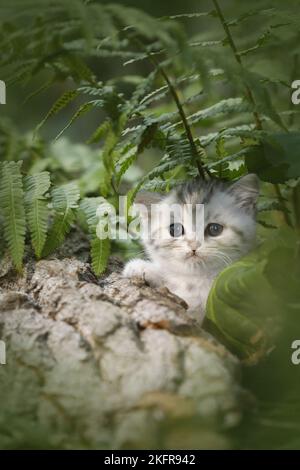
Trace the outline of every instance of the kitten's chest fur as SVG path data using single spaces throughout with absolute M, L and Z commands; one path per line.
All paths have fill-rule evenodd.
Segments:
M 197 309 L 204 313 L 208 295 L 215 276 L 201 273 L 191 274 L 182 274 L 178 268 L 178 272 L 172 272 L 165 270 L 162 273 L 164 283 L 169 290 L 184 300 L 188 305 L 190 309 Z

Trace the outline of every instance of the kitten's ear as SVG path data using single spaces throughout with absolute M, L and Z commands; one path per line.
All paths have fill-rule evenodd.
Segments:
M 259 193 L 259 181 L 258 177 L 254 174 L 248 174 L 237 181 L 238 182 L 233 183 L 229 190 L 230 194 L 234 195 L 239 206 L 251 211 L 255 209 L 257 200 Z

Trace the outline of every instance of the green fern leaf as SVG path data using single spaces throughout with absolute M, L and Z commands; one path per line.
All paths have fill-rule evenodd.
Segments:
M 234 112 L 243 112 L 251 110 L 250 106 L 246 101 L 241 98 L 228 98 L 221 101 L 205 109 L 203 109 L 187 117 L 189 123 L 194 125 L 205 119 L 212 118 L 216 116 L 223 115 L 230 115 Z M 168 127 L 170 129 L 179 125 L 183 123 L 180 121 Z
M 64 93 L 53 105 L 45 117 L 38 125 L 35 130 L 34 134 L 36 135 L 41 128 L 46 122 L 48 119 L 52 117 L 58 113 L 63 109 L 70 103 L 79 95 L 79 92 L 76 88 L 75 90 L 71 90 Z
M 108 119 L 99 125 L 99 126 L 89 139 L 88 138 L 87 144 L 92 144 L 100 141 L 108 132 L 111 127 L 111 123 L 109 119 Z
M 103 197 L 97 197 L 95 198 L 86 198 L 81 201 L 80 208 L 84 214 L 89 230 L 91 237 L 91 249 L 92 269 L 96 275 L 100 275 L 106 268 L 108 260 L 110 253 L 110 242 L 109 238 L 105 239 L 101 239 L 97 237 L 96 230 L 99 219 L 97 216 L 97 209 L 102 202 L 103 204 Z
M 48 215 L 48 211 L 47 202 L 45 194 L 48 190 L 50 186 L 50 174 L 46 171 L 41 173 L 26 177 L 24 180 L 25 198 L 25 207 L 28 224 L 31 236 L 32 245 L 37 258 L 41 257 L 42 252 L 46 239 Z
M 18 271 L 22 271 L 22 263 L 24 252 L 25 241 L 26 223 L 25 213 L 23 199 L 23 191 L 22 176 L 20 170 L 21 164 L 16 162 L 3 162 L 1 167 L 0 190 L 0 207 L 3 218 L 4 237 L 8 247 L 9 252 L 15 266 Z
M 206 12 L 192 13 L 188 13 L 173 15 L 161 17 L 160 20 L 176 20 L 186 18 L 192 19 L 197 18 L 210 16 L 214 16 L 214 10 L 213 10 Z
M 130 144 L 124 149 L 123 154 L 118 163 L 116 178 L 116 183 L 119 184 L 122 177 L 136 159 L 138 154 L 137 147 L 138 146 Z
M 71 230 L 71 225 L 75 219 L 75 210 L 78 206 L 78 202 L 80 197 L 80 192 L 78 186 L 74 183 L 69 183 L 52 190 L 52 204 L 55 211 L 54 219 L 42 253 L 43 256 L 47 256 L 51 253 L 63 242 L 66 235 Z
M 61 130 L 57 136 L 56 135 L 55 141 L 59 139 L 66 130 L 79 118 L 84 115 L 88 112 L 93 108 L 93 101 L 82 104 L 72 117 L 65 127 Z
M 91 197 L 87 198 L 84 198 L 80 203 L 80 209 L 83 213 L 85 217 L 89 230 L 90 233 L 93 234 L 95 233 L 98 221 L 97 213 L 97 209 L 103 200 L 103 198 L 101 197 Z
M 99 275 L 105 271 L 108 261 L 110 253 L 110 242 L 109 238 L 105 239 L 94 238 L 91 242 L 91 250 L 92 266 L 93 272 L 97 275 Z

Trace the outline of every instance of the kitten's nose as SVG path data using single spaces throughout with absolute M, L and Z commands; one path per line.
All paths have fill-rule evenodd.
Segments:
M 198 247 L 198 242 L 193 240 L 191 241 L 189 241 L 189 245 L 191 248 L 193 252 L 194 253 L 195 253 Z

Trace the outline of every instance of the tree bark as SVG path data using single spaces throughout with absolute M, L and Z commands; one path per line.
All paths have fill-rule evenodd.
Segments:
M 99 279 L 95 278 L 86 259 L 74 257 L 56 258 L 38 261 L 28 260 L 22 276 L 17 277 L 9 264 L 2 262 L 0 270 L 0 338 L 6 345 L 6 365 L 0 365 L 0 448 L 58 448 L 67 449 L 162 448 L 231 448 L 231 443 L 225 430 L 238 424 L 241 416 L 240 389 L 238 382 L 239 363 L 227 350 L 187 316 L 185 303 L 165 289 L 153 289 L 141 282 L 133 282 L 122 278 L 120 261 L 111 260 L 107 273 Z

